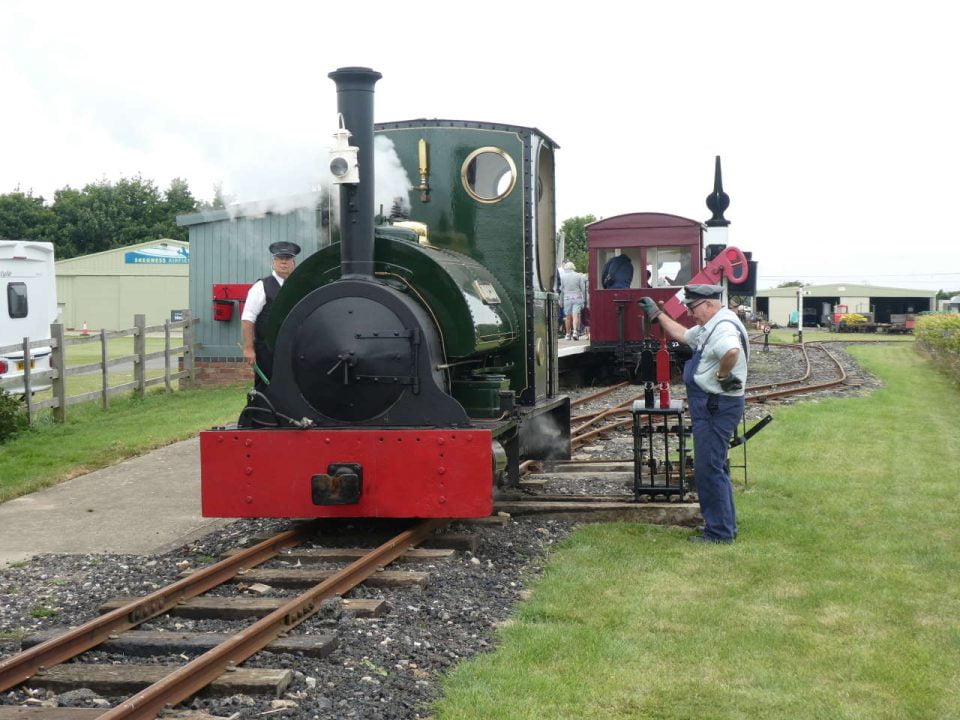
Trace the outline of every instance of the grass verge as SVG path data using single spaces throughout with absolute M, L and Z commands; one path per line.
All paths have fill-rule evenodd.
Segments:
M 46 413 L 33 427 L 0 446 L 0 502 L 23 495 L 67 479 L 194 435 L 202 429 L 236 420 L 245 402 L 244 385 L 179 391 L 167 394 L 159 390 L 147 393 L 143 399 L 126 396 L 112 398 L 108 411 L 93 402 L 69 406 L 65 424 L 55 424 Z
M 803 338 L 805 343 L 838 341 L 849 342 L 889 342 L 912 343 L 915 339 L 913 334 L 868 333 L 832 332 L 825 329 L 811 328 L 803 328 Z M 771 342 L 792 343 L 796 342 L 797 328 L 779 328 L 771 330 L 769 338 Z M 756 331 L 750 327 L 750 334 L 756 336 Z
M 960 717 L 960 552 L 960 508 L 956 467 L 960 466 L 960 403 L 949 382 L 923 362 L 910 344 L 886 344 L 851 348 L 867 369 L 881 377 L 886 386 L 868 396 L 803 403 L 776 411 L 777 420 L 751 443 L 751 484 L 737 493 L 741 535 L 735 546 L 698 546 L 685 542 L 686 531 L 629 524 L 594 525 L 579 529 L 552 558 L 530 599 L 500 633 L 499 650 L 459 666 L 445 681 L 445 696 L 435 707 L 437 719 L 589 718 L 788 718 L 875 719 Z

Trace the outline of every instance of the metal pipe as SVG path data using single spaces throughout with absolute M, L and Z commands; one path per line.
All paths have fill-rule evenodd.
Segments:
M 374 240 L 374 207 L 375 203 L 373 107 L 374 84 L 382 77 L 381 73 L 362 67 L 344 67 L 327 75 L 337 84 L 338 110 L 343 117 L 345 126 L 352 134 L 351 144 L 358 148 L 358 165 L 360 182 L 356 184 L 344 183 L 340 187 L 341 278 L 373 278 Z

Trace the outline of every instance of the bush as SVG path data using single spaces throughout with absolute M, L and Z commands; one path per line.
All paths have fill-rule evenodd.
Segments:
M 930 354 L 947 372 L 955 382 L 960 383 L 960 315 L 953 313 L 932 313 L 917 317 L 914 333 L 917 340 L 917 347 Z
M 27 420 L 22 411 L 22 404 L 20 400 L 0 389 L 0 444 L 15 436 L 27 426 Z

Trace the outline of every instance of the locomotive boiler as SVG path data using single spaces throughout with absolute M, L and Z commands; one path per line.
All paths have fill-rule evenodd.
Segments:
M 333 160 L 331 171 L 341 175 L 339 241 L 305 259 L 287 280 L 272 307 L 266 340 L 275 352 L 267 389 L 251 398 L 235 429 L 219 428 L 200 434 L 203 515 L 222 517 L 476 517 L 491 513 L 494 493 L 517 486 L 521 459 L 569 458 L 569 400 L 558 392 L 556 349 L 554 170 L 555 143 L 535 128 L 448 120 L 419 120 L 373 125 L 373 89 L 381 74 L 366 68 L 342 68 L 330 74 L 337 86 L 339 111 L 351 148 Z M 401 205 L 410 209 L 391 224 L 375 223 L 373 157 L 376 134 L 389 141 L 408 175 L 419 182 Z

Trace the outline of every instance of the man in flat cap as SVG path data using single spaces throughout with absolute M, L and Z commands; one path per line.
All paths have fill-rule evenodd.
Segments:
M 665 314 L 651 298 L 642 298 L 640 304 L 650 321 L 658 321 L 671 338 L 689 345 L 695 352 L 685 365 L 683 375 L 693 428 L 694 446 L 694 472 L 704 524 L 703 533 L 689 537 L 690 541 L 710 543 L 732 543 L 737 534 L 737 527 L 732 485 L 726 461 L 730 441 L 743 415 L 744 407 L 744 388 L 747 376 L 748 342 L 747 332 L 735 313 L 721 305 L 723 287 L 718 285 L 686 285 L 684 289 L 684 305 L 697 324 L 688 329 Z
M 271 306 L 285 281 L 295 268 L 295 257 L 302 249 L 294 242 L 280 241 L 271 244 L 268 249 L 272 255 L 272 273 L 253 284 L 248 293 L 241 319 L 244 360 L 249 364 L 255 365 L 268 378 L 272 376 L 273 351 L 266 345 L 264 338 Z M 254 377 L 255 390 L 262 392 L 266 386 L 259 374 L 255 372 Z

